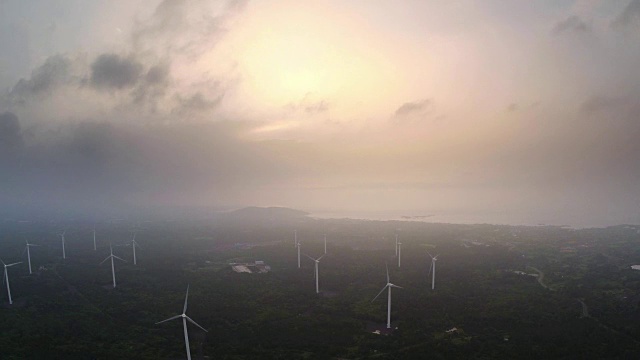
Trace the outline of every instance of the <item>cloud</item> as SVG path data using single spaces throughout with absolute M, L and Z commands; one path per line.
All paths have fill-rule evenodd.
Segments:
M 611 23 L 611 28 L 618 30 L 631 30 L 640 28 L 640 0 L 631 0 L 625 8 Z
M 181 115 L 198 113 L 206 111 L 211 110 L 218 106 L 224 97 L 224 93 L 219 94 L 218 96 L 212 99 L 207 98 L 202 92 L 198 92 L 188 97 L 184 97 L 178 94 L 176 97 L 178 105 L 172 110 L 172 114 Z
M 589 115 L 593 115 L 605 113 L 617 110 L 618 109 L 625 108 L 629 101 L 623 98 L 597 95 L 589 98 L 582 103 L 580 110 L 583 114 Z
M 20 79 L 13 87 L 9 95 L 14 102 L 25 102 L 28 98 L 41 96 L 49 94 L 59 86 L 69 82 L 71 75 L 72 61 L 68 58 L 62 55 L 54 55 L 49 57 L 45 60 L 44 64 L 32 71 L 31 75 L 29 79 Z
M 100 54 L 91 65 L 91 82 L 96 88 L 105 89 L 120 89 L 133 87 L 139 80 L 143 71 L 143 65 L 135 59 L 131 57 L 123 58 L 116 54 Z
M 592 31 L 591 25 L 585 22 L 577 16 L 573 15 L 566 19 L 561 21 L 556 24 L 552 30 L 552 34 L 557 36 L 566 33 L 588 33 Z
M 418 101 L 412 102 L 408 102 L 401 105 L 395 112 L 395 116 L 400 117 L 408 116 L 416 114 L 420 114 L 425 112 L 429 110 L 433 107 L 433 102 L 430 98 Z

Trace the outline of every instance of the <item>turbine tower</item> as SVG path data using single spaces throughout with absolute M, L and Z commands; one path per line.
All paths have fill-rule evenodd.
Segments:
M 58 235 L 61 237 L 62 249 L 63 260 L 64 259 L 66 259 L 65 246 L 65 238 L 64 236 L 66 232 L 66 230 L 63 231 L 63 232 Z
M 189 289 L 188 285 L 183 309 L 183 313 L 181 315 L 177 315 L 162 321 L 156 323 L 156 325 L 165 322 L 180 318 L 182 318 L 183 324 L 185 343 L 186 351 L 188 360 L 191 360 L 191 357 L 189 343 L 187 327 L 187 321 L 188 321 L 195 325 L 207 333 L 208 331 L 198 324 L 196 322 L 186 315 L 188 295 Z
M 387 328 L 390 329 L 391 327 L 391 323 L 390 319 L 391 313 L 391 288 L 393 287 L 398 288 L 402 288 L 402 287 L 395 285 L 390 282 L 390 279 L 388 269 L 388 265 L 387 267 L 387 284 L 383 288 L 376 296 L 372 301 L 373 302 L 379 295 L 383 293 L 385 289 L 388 289 L 388 302 L 387 323 Z
M 402 243 L 398 241 L 397 246 L 398 266 L 400 269 L 401 265 L 401 247 Z
M 32 274 L 32 270 L 30 256 L 30 247 L 33 246 L 41 246 L 39 245 L 33 244 L 29 244 L 27 240 L 26 242 L 26 246 L 25 250 L 27 254 L 29 271 L 30 276 Z M 24 252 L 23 253 L 24 255 Z
M 297 249 L 297 260 L 298 268 L 302 267 L 301 266 L 300 259 L 300 253 L 301 243 L 298 242 L 296 245 Z
M 134 233 L 131 246 L 132 246 L 133 251 L 133 255 L 134 265 L 137 265 L 136 254 L 136 247 L 140 248 L 140 247 L 136 241 L 135 242 L 136 233 Z
M 94 251 L 98 250 L 97 249 L 96 244 L 96 231 L 94 226 L 93 231 L 93 243 Z
M 398 236 L 399 235 L 395 234 L 395 256 L 398 256 L 398 244 L 399 244 L 398 240 Z
M 434 289 L 435 285 L 435 271 L 437 258 L 439 255 L 433 256 L 429 253 L 428 253 L 431 258 L 432 259 L 431 264 L 429 271 L 431 273 L 432 277 L 432 290 Z
M 298 243 L 297 238 L 297 230 L 294 230 L 294 247 L 297 246 Z
M 115 270 L 114 265 L 114 258 L 116 258 L 122 261 L 126 262 L 126 260 L 120 258 L 114 255 L 113 256 L 112 247 L 110 244 L 110 255 L 101 262 L 100 265 L 106 261 L 106 260 L 111 259 L 112 276 L 113 282 L 113 288 L 117 287 L 116 286 Z
M 313 258 L 308 255 L 305 254 L 305 256 L 306 256 L 315 262 L 315 272 L 314 274 L 316 286 L 316 293 L 319 293 L 319 263 L 321 258 L 325 256 L 326 255 L 323 255 L 320 257 L 316 259 Z
M 325 233 L 324 236 L 324 254 L 327 254 L 327 237 Z
M 9 302 L 10 306 L 12 303 L 12 299 L 10 289 L 8 273 L 7 268 L 18 264 L 20 264 L 23 262 L 18 262 L 10 264 L 5 264 L 1 259 L 0 261 L 4 266 L 4 280 L 6 283 L 7 290 Z

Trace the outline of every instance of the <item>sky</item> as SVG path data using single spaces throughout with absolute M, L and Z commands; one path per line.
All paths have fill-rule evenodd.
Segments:
M 106 214 L 133 208 L 203 208 L 228 209 L 246 206 L 286 206 L 320 214 L 433 215 L 434 220 L 591 226 L 640 223 L 640 35 L 640 0 L 441 1 L 431 0 L 380 1 L 208 0 L 113 0 L 109 1 L 51 0 L 0 0 L 0 202 L 5 213 Z

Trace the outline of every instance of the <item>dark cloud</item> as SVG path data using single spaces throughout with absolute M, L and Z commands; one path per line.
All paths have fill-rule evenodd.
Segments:
M 329 110 L 329 104 L 324 101 L 319 101 L 319 102 L 311 104 L 306 105 L 304 109 L 306 113 L 310 114 L 314 114 L 323 113 Z
M 116 54 L 103 54 L 98 56 L 91 66 L 91 82 L 96 88 L 115 89 L 120 89 L 133 87 L 139 80 L 143 72 L 143 65 L 133 57 L 123 58 Z
M 640 0 L 631 0 L 625 8 L 611 23 L 611 27 L 617 30 L 629 30 L 636 29 L 640 28 Z
M 224 97 L 224 93 L 220 94 L 214 98 L 210 99 L 200 92 L 198 92 L 188 97 L 182 97 L 180 94 L 176 95 L 176 99 L 178 104 L 172 111 L 173 114 L 180 115 L 186 115 L 195 114 L 206 111 L 211 110 L 217 107 L 220 103 Z
M 593 96 L 584 101 L 580 108 L 581 112 L 586 115 L 595 115 L 609 112 L 617 110 L 626 108 L 627 103 L 628 103 L 627 99 L 617 97 L 601 96 Z
M 10 97 L 15 101 L 23 101 L 30 97 L 48 94 L 58 86 L 66 83 L 70 81 L 71 73 L 71 67 L 72 63 L 70 59 L 62 55 L 55 55 L 46 59 L 43 65 L 33 70 L 29 79 L 20 79 L 11 90 Z
M 587 33 L 592 31 L 591 25 L 585 22 L 577 16 L 573 15 L 566 19 L 561 21 L 556 24 L 552 30 L 552 34 L 556 35 L 560 35 L 564 33 Z
M 429 110 L 433 105 L 433 101 L 430 99 L 424 99 L 424 100 L 412 102 L 408 102 L 401 105 L 395 112 L 395 116 L 401 117 L 406 116 L 423 113 Z

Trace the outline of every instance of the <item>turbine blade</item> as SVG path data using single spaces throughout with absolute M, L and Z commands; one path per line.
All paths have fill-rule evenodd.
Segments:
M 323 255 L 316 260 L 318 261 L 324 257 L 325 256 L 327 255 L 325 254 Z
M 102 261 L 99 265 L 101 265 L 102 264 L 110 258 L 111 258 L 112 255 L 109 256 Z
M 302 254 L 305 256 L 314 261 L 315 261 L 317 260 L 312 257 L 306 254 Z
M 432 261 L 429 268 L 428 276 L 430 275 L 433 268 L 433 259 Z
M 114 255 L 113 256 L 113 257 L 122 261 L 127 262 L 127 261 L 121 258 Z
M 13 266 L 19 264 L 23 263 L 21 262 L 17 262 L 15 263 L 4 265 L 7 267 Z
M 428 252 L 427 253 L 433 260 L 433 256 Z
M 387 286 L 386 284 L 384 288 L 383 286 L 383 289 L 373 298 L 372 302 L 381 294 L 385 291 L 383 290 L 386 290 L 389 285 L 387 283 Z
M 25 248 L 24 248 L 22 253 L 21 256 L 21 257 L 24 256 L 24 255 L 26 252 L 29 245 L 28 242 Z
M 389 286 L 397 288 L 403 289 L 403 287 L 392 284 L 389 285 Z
M 135 246 L 139 248 L 140 249 L 142 249 L 142 247 L 140 247 L 138 243 L 134 240 L 133 242 L 133 246 Z
M 181 317 L 181 315 L 177 315 L 169 318 L 156 323 L 154 324 L 158 324 L 173 320 Z
M 434 260 L 437 260 L 437 258 L 439 255 L 438 253 L 434 258 Z
M 188 316 L 185 315 L 185 316 L 187 320 L 201 329 L 206 332 L 208 332 L 208 331 L 198 324 Z
M 183 314 L 185 314 L 187 309 L 187 303 L 189 291 L 189 285 L 188 285 L 186 293 L 184 305 L 183 310 Z

